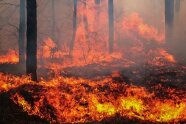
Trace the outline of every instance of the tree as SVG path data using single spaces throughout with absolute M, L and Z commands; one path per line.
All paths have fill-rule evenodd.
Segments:
M 18 38 L 19 43 L 18 41 L 19 47 L 19 62 L 21 63 L 25 62 L 25 31 L 26 27 L 25 29 L 26 25 L 26 4 L 25 0 L 20 0 L 20 15 L 19 30 L 19 40 Z
M 33 81 L 37 81 L 37 9 L 36 0 L 27 0 L 27 40 L 26 55 L 27 59 L 26 57 L 26 70 L 27 74 L 30 74 Z
M 109 24 L 109 52 L 112 53 L 113 52 L 114 38 L 114 4 L 113 0 L 108 0 L 108 10 Z
M 52 37 L 53 41 L 57 42 L 56 41 L 55 30 L 56 23 L 55 14 L 55 0 L 50 1 L 52 2 L 52 30 L 51 34 L 52 32 Z
M 87 42 L 89 48 L 88 48 L 90 51 L 90 46 L 89 33 L 89 26 L 87 16 L 87 0 L 84 0 L 83 7 L 85 12 L 83 14 L 83 21 L 85 30 L 85 34 Z
M 166 33 L 165 31 L 166 35 L 166 41 L 168 41 L 172 39 L 172 37 L 171 39 L 173 27 L 174 19 L 174 0 L 165 0 L 165 24 L 166 30 L 165 28 Z
M 74 5 L 73 18 L 73 32 L 72 39 L 70 43 L 70 56 L 72 53 L 74 48 L 74 44 L 76 36 L 77 26 L 77 0 L 74 0 Z

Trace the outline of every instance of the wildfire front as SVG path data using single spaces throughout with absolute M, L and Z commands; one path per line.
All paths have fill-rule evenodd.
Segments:
M 43 0 L 24 1 L 0 0 L 0 70 L 0 123 L 5 124 L 61 124 L 65 123 L 116 124 L 132 124 L 145 123 L 149 124 L 162 123 L 186 123 L 186 55 L 184 51 L 186 46 L 185 41 L 185 10 L 184 6 L 186 2 L 170 0 L 157 1 L 141 0 L 140 3 L 136 0 L 63 0 L 59 1 Z

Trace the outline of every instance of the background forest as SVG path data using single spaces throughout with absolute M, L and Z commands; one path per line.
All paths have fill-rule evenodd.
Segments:
M 186 123 L 186 54 L 185 50 L 186 46 L 186 0 L 0 0 L 0 124 L 61 124 L 65 123 L 108 124 L 129 124 Z

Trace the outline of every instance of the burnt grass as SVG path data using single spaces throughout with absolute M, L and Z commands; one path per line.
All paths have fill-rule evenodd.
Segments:
M 97 80 L 98 77 L 111 76 L 113 71 L 119 71 L 121 76 L 112 78 L 118 82 L 125 82 L 129 84 L 146 87 L 150 91 L 154 91 L 157 84 L 161 84 L 164 88 L 174 88 L 182 91 L 184 95 L 186 91 L 186 69 L 181 65 L 176 65 L 164 66 L 160 67 L 149 65 L 138 66 L 124 67 L 117 67 L 103 66 L 96 64 L 93 64 L 82 67 L 77 67 L 65 68 L 61 73 L 62 76 L 69 77 L 79 77 L 93 80 Z M 17 105 L 11 100 L 11 96 L 17 93 L 24 97 L 27 102 L 32 106 L 34 101 L 39 100 L 41 96 L 38 95 L 45 91 L 44 87 L 37 85 L 23 85 L 14 89 L 8 90 L 10 91 L 0 93 L 0 124 L 49 124 L 50 122 L 37 116 L 30 115 L 22 110 L 22 108 Z M 145 122 L 141 120 L 137 119 L 130 119 L 126 117 L 122 117 L 116 114 L 115 117 L 106 118 L 100 122 L 94 121 L 86 124 L 140 124 L 138 123 L 145 124 L 149 124 L 153 122 Z M 18 75 L 22 75 L 24 73 L 24 69 L 19 70 L 22 65 L 21 64 L 13 65 L 9 64 L 0 65 L 0 72 L 9 73 Z M 55 119 L 56 118 L 55 113 L 55 108 L 46 103 L 48 102 L 44 100 L 45 104 L 41 108 L 44 113 L 49 114 L 49 116 Z M 166 91 L 162 90 L 156 92 L 157 96 L 162 98 L 166 97 L 167 99 Z M 45 69 L 41 69 L 40 72 L 45 72 L 51 70 Z M 186 123 L 185 121 L 178 123 Z M 29 88 L 29 93 L 28 91 Z

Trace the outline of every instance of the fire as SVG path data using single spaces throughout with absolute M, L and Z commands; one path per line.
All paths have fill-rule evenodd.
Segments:
M 102 64 L 106 63 L 111 62 L 114 60 L 118 60 L 123 59 L 122 57 L 123 55 L 119 52 L 115 52 L 111 54 L 110 54 L 106 52 L 105 53 L 102 51 L 95 51 L 100 48 L 101 50 L 101 47 L 96 48 L 96 50 L 94 49 L 92 49 L 88 51 L 88 47 L 86 43 L 84 41 L 86 40 L 82 40 L 82 42 L 78 42 L 77 44 L 81 44 L 75 47 L 73 55 L 70 56 L 68 51 L 66 51 L 58 49 L 54 50 L 56 48 L 56 44 L 55 43 L 51 38 L 46 38 L 48 39 L 44 40 L 43 45 L 39 48 L 38 59 L 41 60 L 41 64 L 40 62 L 39 65 L 40 68 L 45 67 L 51 69 L 55 71 L 60 71 L 65 68 L 69 67 L 78 66 L 84 66 L 97 63 Z M 127 63 L 126 64 L 127 66 Z
M 107 116 L 110 116 L 115 114 L 116 113 L 116 109 L 115 109 L 114 105 L 113 105 L 110 103 L 99 103 L 96 97 L 94 96 L 92 96 L 93 107 L 94 105 L 96 107 L 96 111 L 99 113 L 101 113 Z
M 53 56 L 52 49 L 54 49 L 56 46 L 57 45 L 53 42 L 51 38 L 46 38 L 48 39 L 44 40 L 43 44 L 44 44 L 41 49 L 41 51 L 39 51 L 39 57 L 45 58 L 49 58 L 53 57 L 52 54 Z
M 124 57 L 128 56 L 132 56 L 134 58 L 144 58 L 150 60 L 152 55 L 154 57 L 156 65 L 162 65 L 159 58 L 164 58 L 167 62 L 175 63 L 176 61 L 174 57 L 162 48 L 156 49 L 153 48 L 149 50 L 145 48 L 154 41 L 157 44 L 162 44 L 165 42 L 164 33 L 159 31 L 154 27 L 150 25 L 145 23 L 145 21 L 141 18 L 139 14 L 135 13 L 125 17 L 120 21 L 116 23 L 116 31 L 119 33 L 115 33 L 115 45 L 116 50 L 111 54 L 108 53 L 108 38 L 107 33 L 108 35 L 107 29 L 101 30 L 101 36 L 95 34 L 95 32 L 99 33 L 95 25 L 96 13 L 95 8 L 91 6 L 93 1 L 87 3 L 86 9 L 83 4 L 78 8 L 78 18 L 80 21 L 77 28 L 74 50 L 72 55 L 69 55 L 69 50 L 64 48 L 68 48 L 68 43 L 64 43 L 62 47 L 61 46 L 57 46 L 55 42 L 49 37 L 43 40 L 43 42 L 39 44 L 37 59 L 38 57 L 38 68 L 47 68 L 52 70 L 56 73 L 67 67 L 82 66 L 98 63 L 101 64 L 118 60 L 126 60 L 132 63 L 139 63 L 133 59 L 131 60 Z M 8 54 L 1 57 L 0 63 L 17 63 L 19 59 L 17 52 L 13 50 L 9 50 Z M 87 16 L 88 26 L 86 30 L 85 26 L 85 22 L 82 20 L 83 16 Z M 105 9 L 99 13 L 101 17 L 107 17 Z M 124 46 L 116 42 L 120 35 L 120 37 Z M 104 21 L 100 19 L 100 25 L 107 27 Z M 124 40 L 130 41 L 132 45 L 125 45 Z M 145 55 L 147 51 L 152 54 Z M 159 55 L 156 54 L 157 51 Z M 155 64 L 150 62 L 148 63 Z M 152 50 L 153 52 L 149 52 Z
M 76 123 L 81 122 L 100 121 L 106 118 L 110 117 L 114 117 L 118 113 L 121 117 L 134 118 L 138 119 L 142 121 L 159 122 L 167 122 L 169 123 L 182 121 L 186 119 L 186 101 L 185 94 L 181 91 L 177 91 L 176 94 L 181 93 L 180 97 L 174 94 L 174 89 L 167 89 L 170 97 L 166 99 L 162 99 L 155 95 L 157 91 L 150 92 L 144 87 L 135 86 L 127 84 L 124 82 L 117 82 L 113 80 L 109 77 L 95 81 L 85 79 L 81 78 L 71 78 L 59 77 L 53 79 L 49 81 L 42 80 L 37 85 L 35 82 L 36 87 L 42 87 L 46 90 L 39 91 L 39 100 L 34 101 L 34 104 L 32 105 L 18 92 L 12 95 L 11 99 L 25 111 L 30 115 L 36 115 L 49 120 L 52 123 L 58 122 L 69 123 L 75 122 Z M 17 83 L 18 82 L 31 82 L 29 78 L 19 77 L 1 74 L 0 82 L 4 82 L 0 84 L 1 92 L 5 90 L 3 84 L 10 84 L 8 89 L 15 88 L 25 84 Z M 52 111 L 47 111 L 42 109 L 46 105 L 51 106 Z M 50 112 L 52 112 L 56 117 L 54 119 Z M 35 92 L 28 89 L 29 93 Z M 165 88 L 160 86 L 159 88 Z
M 0 64 L 8 63 L 13 64 L 20 62 L 19 61 L 18 52 L 15 50 L 13 50 L 9 49 L 7 53 L 8 54 L 2 55 L 0 55 Z
M 137 99 L 132 97 L 128 97 L 130 98 L 123 98 L 121 101 L 121 107 L 125 110 L 132 110 L 133 108 L 134 112 L 140 113 L 141 111 L 142 113 L 143 107 L 144 109 L 143 102 L 143 101 Z
M 173 104 L 170 100 L 170 102 L 162 104 L 159 105 L 159 103 L 157 103 L 158 105 L 155 105 L 159 107 L 160 111 L 159 110 L 160 114 L 158 121 L 160 122 L 163 121 L 170 121 L 168 120 L 179 118 L 180 115 L 183 111 L 185 114 L 185 109 L 186 105 L 185 107 L 186 104 L 182 103 L 174 105 L 176 104 Z
M 30 111 L 31 109 L 31 105 L 29 105 L 29 104 L 23 97 L 16 93 L 12 98 L 12 100 L 16 102 L 16 104 L 20 105 L 22 107 L 24 111 Z
M 0 92 L 4 92 L 9 90 L 13 88 L 15 88 L 20 85 L 27 84 L 32 84 L 33 82 L 31 81 L 29 76 L 15 77 L 17 76 L 10 75 L 6 75 L 2 73 L 0 73 Z
M 0 73 L 0 93 L 10 93 L 11 100 L 29 115 L 34 115 L 47 120 L 51 123 L 77 123 L 100 122 L 105 119 L 120 117 L 126 119 L 136 119 L 140 122 L 169 123 L 178 123 L 186 120 L 186 93 L 179 89 L 166 87 L 158 84 L 149 88 L 142 86 L 137 86 L 133 85 L 134 81 L 126 81 L 125 77 L 122 77 L 122 72 L 116 70 L 124 67 L 143 66 L 138 63 L 138 60 L 142 60 L 151 65 L 164 67 L 168 65 L 176 64 L 176 58 L 160 46 L 165 43 L 164 32 L 160 31 L 153 26 L 146 24 L 139 14 L 135 13 L 125 17 L 120 22 L 115 22 L 116 28 L 114 45 L 117 49 L 111 54 L 108 53 L 108 36 L 107 27 L 105 19 L 99 20 L 99 26 L 96 25 L 97 18 L 96 10 L 90 6 L 92 1 L 87 6 L 87 8 L 81 6 L 78 11 L 78 24 L 73 54 L 69 56 L 69 49 L 65 49 L 69 44 L 64 42 L 63 46 L 58 46 L 50 37 L 45 39 L 39 46 L 37 57 L 39 61 L 38 65 L 39 69 L 44 68 L 54 71 L 55 76 L 46 80 L 42 79 L 37 82 L 33 82 L 29 76 L 20 76 L 22 77 Z M 65 69 L 76 67 L 90 67 L 94 68 L 94 65 L 98 65 L 98 68 L 105 67 L 114 68 L 109 76 L 98 76 L 94 79 L 79 78 L 71 77 L 62 77 L 61 72 Z M 0 64 L 7 63 L 15 64 L 19 62 L 18 53 L 14 50 L 9 50 L 7 54 L 0 56 Z M 98 14 L 100 18 L 107 18 L 106 10 L 106 9 Z M 82 20 L 82 16 L 86 16 L 89 23 L 87 28 Z M 27 93 L 31 96 L 31 101 L 25 97 L 22 91 Z M 154 44 L 158 46 L 155 48 L 150 48 Z M 132 71 L 131 75 L 137 75 L 137 70 L 134 74 Z M 130 43 L 126 44 L 125 40 L 130 41 Z M 159 95 L 159 91 L 162 91 L 162 96 Z M 88 68 L 85 73 L 90 73 Z M 149 82 L 143 81 L 144 85 Z M 74 73 L 81 73 L 79 70 Z M 98 32 L 98 28 L 103 29 Z M 97 36 L 100 32 L 101 36 Z M 133 55 L 135 59 L 131 59 Z M 156 84 L 160 82 L 152 82 Z M 120 44 L 117 40 L 118 40 L 122 43 Z M 127 52 L 129 56 L 127 59 Z
M 169 54 L 168 52 L 163 49 L 161 49 L 159 50 L 160 54 L 161 55 L 168 61 L 172 63 L 176 63 L 176 61 L 173 55 Z
M 126 34 L 124 35 L 133 39 L 132 37 L 136 37 L 137 36 L 139 40 L 152 41 L 157 42 L 155 43 L 161 44 L 165 42 L 165 40 L 164 33 L 159 31 L 155 27 L 145 23 L 145 21 L 140 17 L 138 13 L 132 13 L 132 14 L 126 17 L 122 20 L 123 22 L 118 24 L 117 26 L 120 26 L 122 30 L 122 33 Z
M 49 38 L 48 38 L 44 41 L 44 45 L 39 48 L 42 50 L 39 50 L 38 59 L 45 63 L 44 64 L 42 63 L 38 64 L 41 66 L 39 66 L 40 68 L 45 67 L 53 70 L 57 72 L 62 70 L 63 69 L 68 67 L 83 66 L 97 63 L 102 65 L 105 63 L 112 62 L 116 60 L 123 61 L 129 61 L 126 63 L 126 67 L 128 63 L 129 66 L 137 62 L 133 62 L 124 58 L 126 56 L 125 55 L 118 51 L 111 54 L 110 54 L 106 52 L 105 53 L 101 51 L 91 50 L 89 52 L 87 51 L 83 51 L 85 50 L 80 48 L 84 47 L 85 49 L 88 48 L 88 47 L 84 41 L 81 45 L 83 46 L 78 45 L 80 46 L 76 48 L 75 47 L 74 54 L 71 56 L 70 57 L 68 51 L 62 51 L 58 49 L 54 51 L 55 50 L 52 50 L 56 48 L 56 44 Z M 164 66 L 165 64 L 164 65 L 165 62 L 172 63 L 176 63 L 176 61 L 173 55 L 169 54 L 167 51 L 162 48 L 158 48 L 153 50 L 149 50 L 148 53 L 149 54 L 142 53 L 144 52 L 144 48 L 141 49 L 140 47 L 133 47 L 131 49 L 135 57 L 135 54 L 140 54 L 140 56 L 142 56 L 147 60 L 149 60 L 148 63 L 159 66 Z M 125 65 L 121 65 L 124 66 L 125 66 Z

